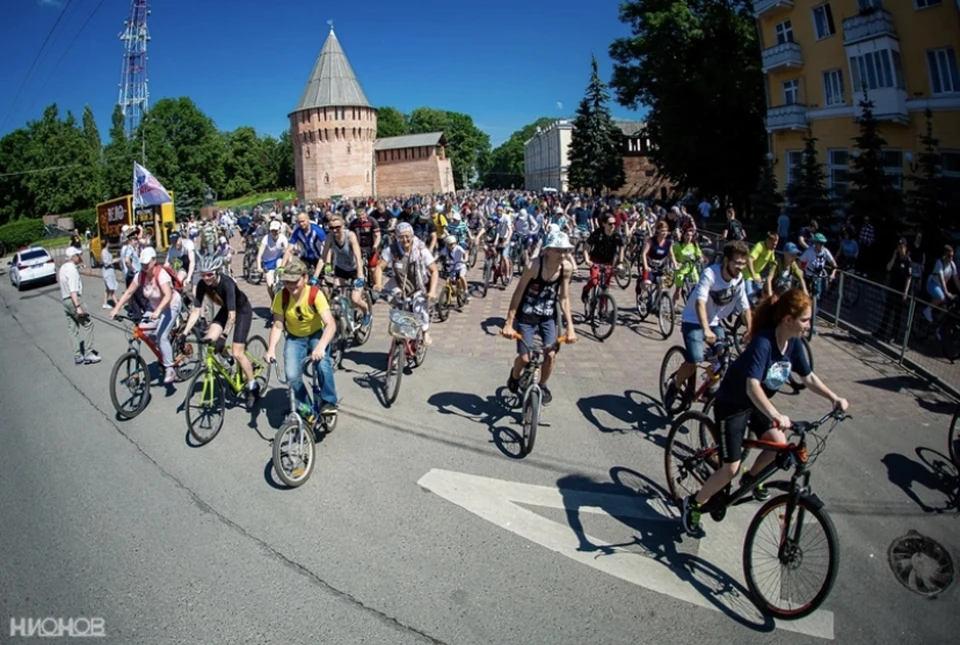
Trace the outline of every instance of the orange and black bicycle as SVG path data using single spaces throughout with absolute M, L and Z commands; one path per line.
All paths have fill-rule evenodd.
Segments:
M 833 410 L 817 422 L 794 422 L 785 431 L 791 441 L 783 444 L 745 437 L 743 447 L 777 452 L 776 457 L 756 478 L 732 491 L 731 483 L 702 506 L 702 512 L 719 523 L 725 517 L 727 509 L 753 500 L 755 491 L 759 485 L 784 492 L 763 504 L 750 523 L 745 536 L 742 558 L 747 585 L 759 607 L 771 615 L 783 619 L 799 619 L 815 611 L 825 600 L 835 581 L 839 564 L 839 550 L 836 530 L 820 499 L 810 488 L 810 467 L 824 451 L 827 437 L 838 423 L 849 417 L 841 410 Z M 719 431 L 713 419 L 699 411 L 687 411 L 675 420 L 667 437 L 665 452 L 665 467 L 668 486 L 675 502 L 697 493 L 708 478 L 721 464 Z M 768 481 L 778 470 L 794 470 L 789 481 Z M 823 435 L 815 434 L 824 424 L 829 426 Z M 808 450 L 809 440 L 815 445 Z

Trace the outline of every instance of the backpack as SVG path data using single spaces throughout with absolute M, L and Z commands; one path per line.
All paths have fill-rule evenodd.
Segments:
M 313 308 L 315 312 L 319 313 L 316 305 L 316 301 L 320 290 L 319 286 L 314 285 L 310 287 L 309 300 L 308 298 L 309 305 Z M 282 289 L 281 294 L 281 301 L 283 314 L 285 317 L 288 306 L 289 308 L 290 294 L 286 289 Z
M 730 228 L 733 238 L 740 241 L 744 240 L 746 237 L 745 232 L 743 228 L 741 223 L 737 220 L 733 219 L 729 223 Z
M 158 288 L 160 287 L 159 276 L 161 271 L 166 271 L 171 278 L 173 289 L 177 291 L 182 291 L 184 286 L 177 274 L 171 267 L 163 265 L 156 265 L 154 271 L 154 280 L 156 281 Z M 144 280 L 141 272 L 141 286 L 144 286 Z

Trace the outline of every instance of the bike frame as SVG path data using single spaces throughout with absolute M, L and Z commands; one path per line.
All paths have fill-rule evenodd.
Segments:
M 242 369 L 233 368 L 229 369 L 216 359 L 215 349 L 212 344 L 208 344 L 205 359 L 205 364 L 207 371 L 203 385 L 201 404 L 212 403 L 214 393 L 212 380 L 215 374 L 220 376 L 231 388 L 235 395 L 241 392 L 246 384 L 246 377 Z M 245 351 L 245 355 L 252 365 L 255 379 L 266 369 L 260 361 Z

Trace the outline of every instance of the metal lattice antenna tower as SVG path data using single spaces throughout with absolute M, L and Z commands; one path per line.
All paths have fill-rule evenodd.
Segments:
M 128 138 L 133 137 L 148 108 L 148 82 L 146 69 L 147 55 L 147 44 L 150 39 L 147 27 L 147 18 L 150 13 L 147 0 L 132 0 L 129 18 L 125 22 L 125 30 L 119 36 L 125 44 L 118 102 L 124 114 L 124 130 Z

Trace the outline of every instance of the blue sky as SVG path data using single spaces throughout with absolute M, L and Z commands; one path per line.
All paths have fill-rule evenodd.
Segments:
M 276 135 L 288 128 L 287 115 L 296 105 L 329 30 L 326 20 L 334 20 L 336 33 L 370 102 L 377 107 L 392 105 L 405 112 L 424 106 L 468 113 L 496 146 L 519 128 L 541 116 L 560 117 L 572 115 L 589 80 L 591 51 L 597 53 L 602 77 L 608 80 L 613 66 L 607 54 L 609 42 L 630 32 L 617 18 L 618 2 L 608 0 L 589 2 L 569 0 L 487 0 L 483 3 L 433 0 L 345 2 L 341 0 L 330 3 L 305 0 L 157 0 L 151 3 L 148 73 L 151 102 L 164 97 L 190 96 L 222 131 L 250 124 L 259 132 Z M 0 136 L 41 116 L 44 107 L 56 101 L 61 110 L 72 109 L 79 118 L 85 104 L 90 104 L 106 142 L 111 110 L 117 100 L 123 48 L 119 37 L 131 0 L 19 0 L 1 0 L 0 23 L 8 27 L 0 44 L 0 121 L 6 117 Z M 59 25 L 15 102 L 16 93 L 51 27 L 66 7 Z M 611 103 L 616 118 L 639 119 L 643 115 Z

